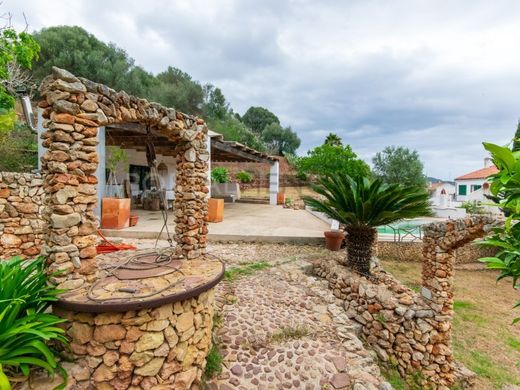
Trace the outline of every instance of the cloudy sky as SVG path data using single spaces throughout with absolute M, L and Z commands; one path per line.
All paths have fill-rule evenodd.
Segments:
M 250 106 L 265 106 L 278 115 L 284 125 L 292 125 L 302 140 L 300 154 L 321 143 L 328 132 L 336 132 L 367 162 L 387 145 L 402 145 L 419 150 L 427 175 L 448 179 L 483 166 L 482 140 L 506 144 L 513 135 L 520 112 L 520 2 L 493 0 L 374 1 L 370 0 L 331 1 L 281 0 L 256 1 L 252 0 L 192 1 L 4 0 L 1 8 L 14 14 L 14 22 L 22 27 L 24 11 L 32 30 L 55 25 L 80 25 L 104 41 L 111 41 L 123 48 L 146 69 L 156 74 L 171 65 L 181 68 L 203 83 L 209 82 L 221 87 L 235 111 L 242 113 Z

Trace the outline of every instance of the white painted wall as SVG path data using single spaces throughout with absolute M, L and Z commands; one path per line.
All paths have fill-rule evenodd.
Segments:
M 166 199 L 174 199 L 175 195 L 174 194 L 176 179 L 176 161 L 175 157 L 169 156 L 165 156 L 158 154 L 157 157 L 158 164 L 164 163 L 167 167 L 167 173 L 160 175 L 161 187 L 166 190 Z M 124 167 L 120 165 L 116 176 L 119 184 L 122 185 L 124 179 L 129 179 L 129 166 L 131 165 L 148 166 L 145 152 L 139 151 L 132 149 L 125 149 L 128 156 L 128 163 Z M 132 193 L 136 194 L 139 193 L 138 188 L 132 188 Z M 108 153 L 105 153 L 105 163 L 108 159 Z
M 482 202 L 487 201 L 484 195 L 485 191 L 479 190 L 475 190 L 472 186 L 478 185 L 482 186 L 486 183 L 486 179 L 473 179 L 469 180 L 455 180 L 456 186 L 456 200 L 460 202 L 469 201 L 471 200 L 482 201 Z M 466 185 L 466 195 L 459 195 L 459 186 Z
M 455 198 L 456 186 L 450 183 L 442 183 L 437 186 L 433 192 L 430 197 L 432 204 L 436 206 L 449 207 Z M 444 189 L 445 194 L 442 193 Z

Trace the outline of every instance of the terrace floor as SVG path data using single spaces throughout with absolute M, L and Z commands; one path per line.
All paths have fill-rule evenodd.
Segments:
M 281 206 L 274 206 L 262 204 L 234 203 L 226 203 L 224 209 L 224 222 L 209 224 L 209 234 L 208 239 L 214 241 L 246 241 L 277 242 L 311 244 L 323 244 L 323 232 L 330 229 L 330 225 L 305 210 L 286 209 Z M 137 238 L 156 238 L 163 226 L 163 218 L 161 212 L 156 211 L 135 210 L 131 213 L 139 216 L 139 220 L 136 226 L 119 230 L 103 229 L 102 232 L 108 237 Z M 175 229 L 174 216 L 170 209 L 168 216 L 168 230 L 173 234 Z M 160 238 L 167 238 L 164 230 Z

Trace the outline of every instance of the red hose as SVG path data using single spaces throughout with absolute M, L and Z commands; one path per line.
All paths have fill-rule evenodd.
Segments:
M 110 253 L 122 250 L 134 250 L 138 249 L 134 246 L 129 244 L 120 243 L 122 244 L 115 244 L 109 241 L 101 232 L 102 231 L 97 230 L 97 234 L 102 238 L 103 243 L 96 246 L 96 252 L 99 254 L 103 254 Z

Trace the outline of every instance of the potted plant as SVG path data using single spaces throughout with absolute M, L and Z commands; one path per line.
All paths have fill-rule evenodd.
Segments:
M 329 230 L 331 231 L 326 231 L 324 232 L 325 240 L 325 245 L 328 250 L 335 251 L 339 251 L 341 248 L 343 241 L 345 238 L 345 232 L 344 232 L 340 230 Z
M 131 199 L 125 197 L 125 192 L 123 186 L 118 182 L 117 175 L 118 171 L 126 171 L 128 159 L 126 151 L 117 146 L 111 146 L 107 148 L 108 158 L 106 163 L 108 174 L 105 196 L 102 200 L 101 224 L 104 229 L 121 229 L 129 226 L 130 209 Z

